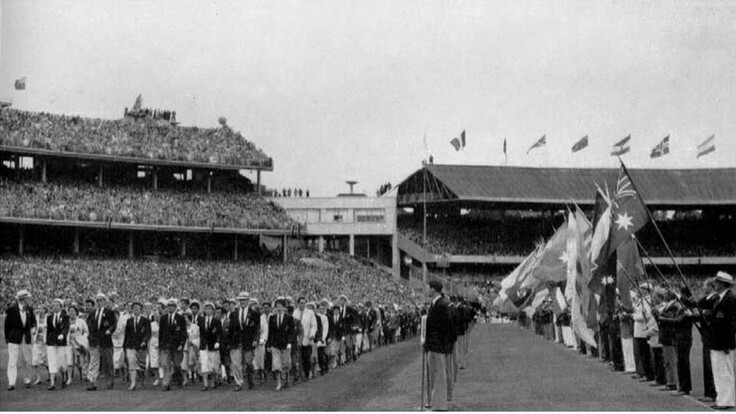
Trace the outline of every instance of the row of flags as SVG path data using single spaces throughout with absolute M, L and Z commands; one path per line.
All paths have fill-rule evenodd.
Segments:
M 631 134 L 613 144 L 611 152 L 611 156 L 619 157 L 631 151 Z M 670 153 L 670 135 L 663 138 L 650 152 L 650 158 L 654 159 L 662 157 Z M 697 159 L 715 151 L 715 136 L 714 134 L 706 138 L 697 148 Z M 464 149 L 466 145 L 466 132 L 464 129 L 459 136 L 451 139 L 450 143 L 457 152 Z M 583 150 L 589 146 L 589 136 L 585 135 L 574 144 L 571 149 L 572 153 L 576 153 Z M 547 143 L 546 133 L 532 144 L 526 153 L 528 154 L 533 150 L 545 146 Z M 507 142 L 504 138 L 503 147 L 504 156 L 507 156 Z
M 591 346 L 597 347 L 594 335 L 600 319 L 608 317 L 614 312 L 618 299 L 625 306 L 632 306 L 631 291 L 638 291 L 643 282 L 649 282 L 644 266 L 635 234 L 652 220 L 651 215 L 638 192 L 625 165 L 621 163 L 615 191 L 612 195 L 596 186 L 596 200 L 592 223 L 576 204 L 569 210 L 564 224 L 559 227 L 548 241 L 539 243 L 514 271 L 502 281 L 499 295 L 494 304 L 504 311 L 518 310 L 526 312 L 529 318 L 545 299 L 551 299 L 553 311 L 557 313 L 569 308 L 572 327 L 577 336 Z

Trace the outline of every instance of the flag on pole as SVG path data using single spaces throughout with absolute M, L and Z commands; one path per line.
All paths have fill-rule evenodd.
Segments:
M 588 136 L 586 135 L 573 145 L 572 150 L 573 153 L 577 152 L 587 147 L 588 147 Z
M 621 163 L 616 189 L 616 192 L 612 201 L 611 222 L 609 252 L 613 252 L 621 244 L 625 241 L 631 239 L 631 235 L 635 233 L 645 225 L 649 220 L 649 213 L 640 196 L 636 191 L 634 187 L 630 176 L 625 166 Z
M 612 156 L 619 156 L 629 152 L 630 148 L 629 142 L 631 138 L 631 135 L 629 135 L 614 144 L 613 149 L 611 153 Z
M 459 139 L 457 138 L 453 138 L 450 142 L 456 151 L 459 151 L 461 148 L 461 143 Z
M 666 136 L 663 140 L 652 149 L 650 154 L 650 158 L 658 158 L 663 156 L 669 153 L 669 136 Z
M 133 106 L 132 111 L 136 111 L 141 110 L 142 106 L 142 94 L 139 94 L 135 101 L 134 105 Z
M 463 130 L 460 136 L 461 140 L 462 148 L 465 148 L 466 144 L 466 132 L 467 131 Z
M 536 265 L 533 269 L 533 277 L 540 281 L 551 282 L 555 283 L 565 281 L 567 276 L 567 232 L 568 225 L 565 223 L 557 229 L 555 233 L 549 240 L 545 246 Z
M 575 255 L 575 294 L 572 301 L 571 310 L 571 324 L 575 333 L 589 345 L 594 347 L 598 347 L 595 337 L 595 330 L 597 330 L 597 303 L 588 285 L 591 278 L 590 253 L 592 230 L 591 224 L 576 204 L 575 221 L 575 234 L 570 235 L 575 239 L 574 247 L 577 251 Z
M 701 158 L 700 157 L 708 154 L 715 151 L 715 144 L 714 140 L 716 135 L 712 135 L 702 143 L 697 146 L 698 152 L 697 158 Z
M 15 85 L 14 85 L 16 90 L 25 90 L 26 88 L 26 77 L 22 77 L 22 78 L 15 80 Z
M 528 149 L 527 154 L 532 150 L 539 147 L 546 145 L 546 135 L 544 135 L 539 139 Z
M 639 284 L 639 282 L 645 276 L 643 264 L 638 247 L 635 241 L 630 238 L 617 247 L 617 286 L 619 290 L 622 303 L 628 307 L 632 306 L 631 296 L 632 282 Z

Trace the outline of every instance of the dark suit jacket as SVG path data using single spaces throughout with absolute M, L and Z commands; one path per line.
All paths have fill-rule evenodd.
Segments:
M 222 335 L 222 325 L 219 319 L 213 316 L 211 317 L 210 325 L 207 330 L 206 323 L 206 316 L 199 319 L 198 325 L 200 332 L 200 349 L 202 350 L 215 351 L 215 344 L 220 342 Z
M 452 316 L 447 301 L 445 297 L 441 297 L 435 304 L 430 307 L 427 318 L 426 325 L 426 337 L 424 347 L 425 351 L 439 353 L 448 354 L 452 352 L 454 343 L 454 330 Z
M 15 304 L 6 309 L 6 317 L 4 327 L 4 332 L 6 343 L 20 344 L 23 340 L 27 344 L 31 344 L 31 329 L 37 325 L 36 318 L 32 308 L 30 306 L 26 306 L 24 310 L 26 313 L 26 321 L 25 326 L 22 322 L 19 306 L 16 302 Z
M 277 326 L 278 314 L 271 315 L 269 322 L 269 329 L 268 338 L 266 346 L 275 348 L 280 350 L 284 350 L 290 342 L 291 337 L 294 335 L 295 329 L 294 321 L 292 316 L 284 313 L 282 322 L 280 326 Z
M 329 325 L 328 336 L 330 338 L 337 341 L 341 340 L 345 333 L 345 320 L 340 317 L 336 317 L 331 313 L 328 318 Z
M 710 348 L 710 344 L 712 333 L 712 327 L 711 327 L 713 320 L 712 315 L 713 315 L 712 311 L 716 303 L 719 299 L 718 295 L 714 295 L 710 299 L 707 295 L 697 301 L 697 306 L 700 310 L 700 316 L 698 319 L 700 322 L 701 339 L 704 347 Z
M 146 350 L 149 341 L 151 337 L 151 328 L 149 319 L 143 316 L 140 316 L 137 326 L 134 322 L 135 316 L 132 314 L 126 323 L 123 347 L 125 349 L 133 349 L 139 351 Z
M 260 314 L 252 308 L 248 307 L 247 316 L 240 320 L 241 307 L 234 309 L 230 316 L 230 345 L 232 349 L 241 348 L 244 350 L 254 350 L 254 342 L 259 341 L 260 321 Z
M 89 330 L 89 343 L 90 347 L 112 348 L 112 334 L 115 330 L 117 325 L 117 319 L 113 311 L 107 308 L 103 308 L 102 318 L 100 327 L 98 328 L 97 315 L 98 309 L 94 309 L 87 317 L 87 323 Z M 111 335 L 105 335 L 105 332 L 109 330 Z
M 58 324 L 54 324 L 55 314 L 52 313 L 47 316 L 47 327 L 46 346 L 66 346 L 69 332 L 69 317 L 63 312 L 60 313 Z M 58 339 L 60 334 L 64 338 Z
M 159 349 L 173 352 L 177 351 L 177 348 L 182 347 L 186 344 L 187 336 L 186 320 L 182 314 L 175 313 L 173 323 L 170 322 L 171 316 L 169 313 L 161 316 L 159 324 Z
M 710 345 L 711 349 L 721 351 L 736 349 L 736 298 L 729 290 L 721 300 L 717 299 L 712 311 Z

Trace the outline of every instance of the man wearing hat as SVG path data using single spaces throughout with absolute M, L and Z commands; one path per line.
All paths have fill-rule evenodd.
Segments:
M 151 337 L 151 327 L 149 319 L 141 315 L 143 305 L 139 302 L 132 303 L 132 314 L 126 321 L 123 347 L 128 364 L 128 369 L 130 377 L 130 382 L 129 391 L 136 390 L 138 373 L 143 373 L 146 366 L 146 359 L 149 341 Z M 145 381 L 145 375 L 141 375 L 141 382 Z
M 88 314 L 87 319 L 87 323 L 89 330 L 90 361 L 89 370 L 89 377 L 90 385 L 86 390 L 93 391 L 97 390 L 97 380 L 101 373 L 108 382 L 108 388 L 112 389 L 114 384 L 113 365 L 113 350 L 112 335 L 116 328 L 116 318 L 112 310 L 106 307 L 107 297 L 102 293 L 98 293 L 96 297 L 96 302 L 97 308 Z
M 213 374 L 213 381 L 216 381 L 220 364 L 219 351 L 222 334 L 222 328 L 220 320 L 214 316 L 214 304 L 211 302 L 204 302 L 204 315 L 199 319 L 198 324 L 200 332 L 200 349 L 199 353 L 200 369 L 200 373 L 203 378 L 203 391 L 208 391 L 209 387 L 209 375 Z
M 437 281 L 429 281 L 431 304 L 428 312 L 426 324 L 426 336 L 423 348 L 428 354 L 428 378 L 430 386 L 429 401 L 433 410 L 444 411 L 448 409 L 447 403 L 451 385 L 452 369 L 450 357 L 453 351 L 454 333 L 453 323 L 446 298 L 442 294 L 442 284 Z
M 232 374 L 236 382 L 236 386 L 232 389 L 236 392 L 241 390 L 244 382 L 243 367 L 245 365 L 246 377 L 249 389 L 254 388 L 254 371 L 253 364 L 254 352 L 259 340 L 260 320 L 260 316 L 255 310 L 250 307 L 250 298 L 248 292 L 243 291 L 238 294 L 237 300 L 239 305 L 230 315 L 230 343 L 231 349 L 230 353 L 231 367 Z
M 183 378 L 181 370 L 181 364 L 183 357 L 183 352 L 187 337 L 186 321 L 183 315 L 177 313 L 177 303 L 176 299 L 172 298 L 167 302 L 166 312 L 160 318 L 159 338 L 160 366 L 163 370 L 163 391 L 169 391 L 172 376 Z
M 710 346 L 711 361 L 717 396 L 716 404 L 711 407 L 718 409 L 724 409 L 733 408 L 736 404 L 736 386 L 734 382 L 734 350 L 736 350 L 736 299 L 731 290 L 734 284 L 733 276 L 720 270 L 715 277 L 715 289 L 718 296 L 712 309 Z
M 4 333 L 8 349 L 8 363 L 7 367 L 8 387 L 9 390 L 14 390 L 17 379 L 18 361 L 22 361 L 24 385 L 28 388 L 31 383 L 31 331 L 37 324 L 35 315 L 33 309 L 29 306 L 28 301 L 31 296 L 28 290 L 23 289 L 17 292 L 16 297 L 16 303 L 6 309 L 6 315 L 4 327 Z

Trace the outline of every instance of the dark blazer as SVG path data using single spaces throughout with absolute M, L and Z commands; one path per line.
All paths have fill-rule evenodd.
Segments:
M 707 295 L 697 301 L 697 306 L 700 310 L 700 314 L 698 319 L 700 322 L 700 329 L 703 346 L 710 349 L 710 344 L 712 333 L 712 329 L 711 325 L 713 321 L 713 313 L 712 311 L 716 303 L 719 299 L 718 295 L 713 295 L 710 299 Z
M 710 348 L 713 350 L 723 351 L 736 349 L 736 298 L 730 290 L 728 290 L 722 300 L 717 297 L 712 311 L 711 322 Z
M 99 309 L 94 309 L 87 317 L 87 323 L 89 330 L 89 343 L 90 347 L 112 348 L 112 334 L 115 330 L 117 325 L 117 319 L 113 311 L 107 308 L 103 308 L 102 313 L 101 324 L 98 330 L 97 313 Z M 111 331 L 109 335 L 105 334 L 107 330 Z
M 446 297 L 442 297 L 429 308 L 426 324 L 426 337 L 424 347 L 425 351 L 439 353 L 448 354 L 452 352 L 454 343 L 454 330 L 452 317 Z
M 247 311 L 247 316 L 244 317 L 242 322 L 240 319 L 241 308 L 236 308 L 231 312 L 230 319 L 230 345 L 232 349 L 241 348 L 244 350 L 253 350 L 255 347 L 253 343 L 259 341 L 260 321 L 260 314 L 252 308 L 250 306 Z
M 334 340 L 341 340 L 344 335 L 345 337 L 345 320 L 340 317 L 335 317 L 335 315 L 331 313 L 328 317 L 329 328 L 328 333 L 328 337 Z
M 266 346 L 282 350 L 286 349 L 295 331 L 295 324 L 292 316 L 284 313 L 281 326 L 277 326 L 278 314 L 271 315 L 269 322 L 269 332 Z
M 126 322 L 123 349 L 133 349 L 139 351 L 147 350 L 148 343 L 151 337 L 151 328 L 149 319 L 141 315 L 137 324 L 134 323 L 135 316 L 132 314 Z
M 218 319 L 213 315 L 210 322 L 210 326 L 206 328 L 206 316 L 199 318 L 198 324 L 200 332 L 200 350 L 215 351 L 215 344 L 220 343 L 222 335 L 222 325 L 219 319 Z
M 161 316 L 159 324 L 159 350 L 167 350 L 174 353 L 179 347 L 183 347 L 186 343 L 187 337 L 186 321 L 183 315 L 176 313 L 174 315 L 173 323 L 170 322 L 171 316 L 169 313 Z
M 69 319 L 65 312 L 61 312 L 59 316 L 59 320 L 57 324 L 54 324 L 55 314 L 52 313 L 47 316 L 47 327 L 46 346 L 66 346 L 69 332 Z M 58 339 L 61 334 L 62 339 Z
M 4 335 L 7 343 L 19 344 L 24 341 L 27 344 L 31 344 L 31 331 L 37 324 L 35 315 L 33 309 L 29 306 L 25 306 L 24 312 L 26 313 L 26 321 L 25 326 L 22 322 L 19 305 L 16 302 L 15 304 L 6 309 L 6 317 L 4 327 Z

